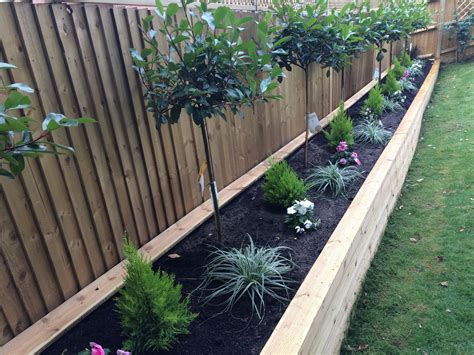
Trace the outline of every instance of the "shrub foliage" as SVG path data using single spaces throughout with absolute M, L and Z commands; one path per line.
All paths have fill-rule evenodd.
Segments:
M 304 182 L 288 164 L 285 160 L 280 162 L 275 163 L 267 170 L 262 187 L 264 191 L 264 199 L 270 204 L 286 208 L 292 205 L 297 200 L 305 200 L 308 188 Z
M 382 86 L 382 93 L 385 95 L 389 96 L 393 96 L 396 92 L 401 90 L 401 86 L 399 82 L 397 80 L 392 70 L 391 69 L 388 73 L 385 83 Z
M 126 239 L 124 247 L 124 252 L 127 259 L 126 268 L 125 287 L 119 291 L 119 296 L 116 302 L 116 307 L 121 319 L 121 324 L 125 338 L 124 347 L 134 353 L 146 353 L 150 351 L 167 350 L 176 342 L 177 336 L 189 333 L 188 328 L 197 315 L 189 311 L 189 299 L 182 297 L 180 284 L 176 284 L 174 275 L 161 271 L 154 272 L 150 261 L 145 260 L 130 241 Z
M 381 116 L 383 112 L 383 96 L 380 87 L 376 86 L 370 91 L 367 99 L 365 100 L 362 108 L 360 114 L 364 117 L 371 119 L 375 119 Z
M 394 66 L 392 70 L 396 80 L 399 80 L 404 76 L 405 68 L 395 56 L 393 63 Z
M 335 118 L 329 123 L 330 128 L 330 132 L 324 131 L 324 133 L 329 142 L 329 144 L 334 150 L 340 142 L 344 141 L 350 146 L 354 143 L 353 134 L 353 126 L 352 119 L 348 116 L 344 110 L 344 104 L 341 102 L 340 106 Z

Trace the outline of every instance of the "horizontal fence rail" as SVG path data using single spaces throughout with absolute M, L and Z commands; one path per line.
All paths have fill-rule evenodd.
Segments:
M 28 161 L 24 172 L 14 181 L 0 179 L 0 345 L 5 343 L 116 265 L 123 257 L 121 246 L 125 229 L 136 244 L 142 246 L 209 198 L 208 191 L 202 197 L 197 177 L 199 168 L 204 158 L 204 147 L 198 129 L 186 115 L 175 125 L 165 125 L 159 130 L 155 129 L 154 119 L 146 112 L 140 80 L 133 69 L 129 48 L 143 48 L 143 39 L 138 27 L 142 18 L 152 13 L 151 9 L 111 5 L 0 3 L 0 60 L 14 64 L 19 68 L 10 72 L 0 71 L 0 79 L 5 84 L 20 82 L 28 84 L 36 89 L 31 98 L 35 110 L 32 115 L 39 120 L 49 112 L 61 112 L 71 117 L 94 117 L 99 122 L 74 129 L 53 132 L 54 142 L 74 146 L 77 154 L 47 157 Z M 278 90 L 284 99 L 246 110 L 244 119 L 228 114 L 227 121 L 215 118 L 209 121 L 210 141 L 219 189 L 227 186 L 304 131 L 304 78 L 301 70 L 293 69 Z M 340 100 L 340 75 L 315 65 L 311 70 L 310 95 L 312 109 L 322 118 L 336 108 Z M 349 98 L 371 81 L 376 66 L 373 50 L 356 57 L 345 71 L 345 97 Z M 421 54 L 435 54 L 436 48 L 437 28 L 417 33 L 409 40 Z M 443 49 L 455 47 L 456 43 L 444 37 Z M 388 56 L 383 60 L 383 69 L 388 68 Z M 395 44 L 395 53 L 399 53 L 402 43 Z

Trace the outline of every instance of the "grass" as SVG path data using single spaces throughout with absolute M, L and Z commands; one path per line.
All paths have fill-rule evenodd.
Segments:
M 368 273 L 349 328 L 348 335 L 342 346 L 342 353 L 350 353 L 365 349 L 364 353 L 379 354 L 474 354 L 474 138 L 474 62 L 447 66 L 441 71 L 431 103 L 425 114 L 420 142 L 400 198 L 391 217 L 381 244 Z

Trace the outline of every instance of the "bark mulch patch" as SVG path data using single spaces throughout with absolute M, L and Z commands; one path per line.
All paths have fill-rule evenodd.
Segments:
M 292 248 L 292 258 L 298 266 L 289 275 L 294 281 L 292 297 L 319 255 L 362 184 L 363 179 L 353 185 L 346 198 L 335 198 L 310 192 L 309 199 L 315 203 L 315 213 L 321 219 L 322 225 L 317 231 L 297 236 L 284 223 L 285 211 L 272 208 L 264 202 L 260 179 L 226 206 L 222 210 L 223 238 L 227 247 L 239 247 L 248 241 L 247 234 L 251 235 L 257 245 L 283 245 Z M 245 302 L 236 305 L 232 313 L 220 314 L 221 308 L 200 305 L 196 298 L 192 297 L 191 307 L 193 312 L 198 312 L 200 316 L 190 325 L 190 334 L 180 337 L 178 342 L 169 353 L 178 354 L 255 354 L 260 352 L 287 307 L 276 301 L 267 300 L 265 316 L 261 322 L 252 314 L 249 304 Z M 114 309 L 114 297 L 112 297 L 49 347 L 43 354 L 60 354 L 67 348 L 66 354 L 75 354 L 86 347 L 91 340 L 113 350 L 120 348 L 122 343 L 120 321 Z M 172 259 L 164 255 L 154 266 L 175 274 L 177 281 L 183 284 L 183 293 L 188 294 L 199 285 L 202 272 L 209 254 L 209 245 L 215 245 L 216 238 L 213 219 L 209 219 L 167 254 L 176 253 L 181 257 Z M 310 141 L 309 156 L 310 165 L 326 164 L 333 153 L 322 134 L 318 134 Z M 353 150 L 359 153 L 362 163 L 360 169 L 366 177 L 383 151 L 384 146 L 363 146 L 355 144 Z M 384 115 L 382 119 L 384 125 L 394 132 L 417 93 L 406 93 L 407 98 L 403 110 Z M 301 177 L 306 178 L 310 169 L 306 170 L 303 165 L 303 149 L 301 148 L 288 158 L 289 163 Z M 359 120 L 357 115 L 365 97 L 348 110 L 356 125 Z M 424 75 L 417 78 L 416 83 L 420 88 L 431 66 L 431 62 L 425 66 Z

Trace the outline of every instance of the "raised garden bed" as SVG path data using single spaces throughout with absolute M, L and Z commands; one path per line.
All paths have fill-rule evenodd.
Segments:
M 263 199 L 260 179 L 222 210 L 222 218 L 224 235 L 226 246 L 238 247 L 247 241 L 246 235 L 250 234 L 258 245 L 284 245 L 291 248 L 293 258 L 298 266 L 289 276 L 295 281 L 294 292 L 298 289 L 326 244 L 363 183 L 362 180 L 353 185 L 346 198 L 342 197 L 335 198 L 310 191 L 310 200 L 315 201 L 315 211 L 323 223 L 319 230 L 298 236 L 291 232 L 283 222 L 283 211 L 267 206 Z M 221 309 L 210 306 L 203 307 L 192 296 L 192 311 L 199 312 L 199 316 L 190 327 L 191 334 L 181 338 L 179 343 L 173 347 L 172 353 L 257 353 L 261 351 L 284 312 L 286 307 L 275 301 L 268 301 L 263 322 L 251 317 L 251 307 L 243 301 L 234 308 L 232 315 L 224 314 L 216 315 Z M 114 298 L 111 298 L 64 335 L 44 352 L 44 354 L 57 354 L 66 349 L 73 354 L 81 350 L 91 341 L 95 341 L 113 349 L 121 347 L 120 325 L 119 318 L 114 309 Z M 199 285 L 202 269 L 206 264 L 210 245 L 215 244 L 213 219 L 207 221 L 168 253 L 179 254 L 180 258 L 161 257 L 154 266 L 176 274 L 177 280 L 183 284 L 185 293 L 191 292 Z M 318 134 L 310 142 L 310 165 L 324 164 L 332 154 L 323 135 Z M 361 170 L 365 171 L 365 176 L 371 171 L 385 147 L 381 146 L 361 146 L 356 144 L 353 149 L 358 152 L 362 160 Z M 398 126 L 417 93 L 407 93 L 404 110 L 384 115 L 382 119 L 384 125 L 394 131 Z M 303 149 L 299 149 L 287 159 L 300 176 L 306 177 L 309 171 L 303 167 Z M 356 123 L 362 100 L 348 110 Z M 423 76 L 416 78 L 416 83 L 419 88 L 432 65 L 427 65 Z
M 364 181 L 356 183 L 348 194 L 348 199 L 341 197 L 335 199 L 329 196 L 310 193 L 310 199 L 314 201 L 316 214 L 321 218 L 322 224 L 320 230 L 300 236 L 294 235 L 283 222 L 283 213 L 266 205 L 262 197 L 261 181 L 257 181 L 222 210 L 223 228 L 226 245 L 238 247 L 247 240 L 246 233 L 250 234 L 258 245 L 284 245 L 291 248 L 293 257 L 298 266 L 289 276 L 295 280 L 294 293 L 298 289 L 336 228 Z M 180 342 L 174 346 L 172 353 L 260 353 L 285 311 L 285 307 L 276 301 L 267 303 L 266 314 L 262 322 L 257 319 L 252 319 L 249 305 L 243 302 L 235 307 L 232 315 L 226 314 L 216 315 L 221 309 L 208 306 L 202 308 L 193 296 L 192 301 L 192 310 L 201 314 L 191 325 L 191 334 L 180 338 Z M 47 349 L 43 354 L 57 354 L 66 349 L 73 354 L 81 350 L 91 341 L 96 341 L 112 349 L 121 347 L 120 325 L 118 316 L 114 310 L 114 297 L 90 314 Z M 163 257 L 154 265 L 176 274 L 177 280 L 183 284 L 185 293 L 192 292 L 200 282 L 200 277 L 208 255 L 209 246 L 215 243 L 213 220 L 208 220 L 168 253 L 180 254 L 180 258 Z M 322 134 L 318 134 L 310 142 L 310 164 L 324 164 L 332 155 Z M 372 169 L 385 148 L 381 146 L 356 146 L 354 148 L 362 158 L 362 169 L 368 174 Z M 382 121 L 386 127 L 395 130 L 415 97 L 415 94 L 408 94 L 404 110 L 384 115 Z M 302 161 L 303 150 L 299 149 L 287 159 L 290 164 L 303 178 L 309 173 L 303 166 Z M 356 123 L 362 100 L 348 110 Z M 416 85 L 420 87 L 431 66 L 425 66 L 425 75 L 416 79 Z M 384 223 L 373 221 L 378 230 L 383 230 Z M 274 353 L 270 342 L 264 350 L 269 353 Z M 395 196 L 399 193 L 395 189 L 386 192 Z M 289 346 L 285 353 L 293 353 L 294 347 Z M 306 341 L 296 337 L 297 342 L 301 340 L 299 347 Z M 378 207 L 386 210 L 385 206 Z M 400 177 L 402 182 L 404 175 Z

